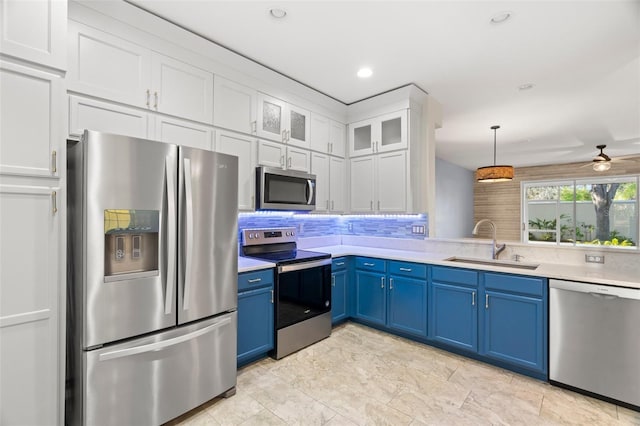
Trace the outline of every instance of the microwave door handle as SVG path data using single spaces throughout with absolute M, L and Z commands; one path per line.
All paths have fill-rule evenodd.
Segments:
M 186 261 L 184 280 L 183 303 L 183 310 L 188 310 L 189 308 L 192 269 L 193 249 L 193 239 L 194 235 L 193 224 L 193 201 L 192 180 L 190 159 L 184 157 L 184 187 L 185 193 L 186 219 L 186 239 L 184 247 L 185 247 L 183 255 Z
M 176 235 L 177 231 L 176 224 L 176 186 L 176 165 L 168 155 L 165 159 L 165 171 L 167 191 L 167 225 L 165 243 L 167 246 L 167 267 L 165 279 L 165 308 L 164 313 L 169 315 L 172 311 L 174 286 L 176 273 Z
M 309 193 L 309 196 L 307 200 L 307 205 L 311 205 L 314 195 L 313 183 L 311 179 L 307 179 L 307 185 Z

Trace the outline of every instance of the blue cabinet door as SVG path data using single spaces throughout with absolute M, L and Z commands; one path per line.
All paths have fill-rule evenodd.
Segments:
M 381 273 L 377 273 L 357 270 L 355 274 L 355 290 L 356 294 L 355 313 L 355 317 L 373 323 L 381 325 L 385 325 L 386 321 L 386 275 Z
M 462 349 L 477 352 L 478 348 L 477 309 L 477 289 L 437 282 L 432 282 L 431 287 L 429 307 L 429 337 L 435 341 Z
M 332 322 L 335 323 L 343 320 L 347 318 L 347 269 L 342 269 L 332 273 L 332 314 Z
M 240 365 L 264 355 L 274 347 L 274 322 L 273 299 L 273 286 L 242 292 L 238 294 L 238 328 L 237 351 L 237 363 Z
M 482 349 L 482 355 L 508 363 L 544 373 L 546 369 L 546 325 L 543 301 L 539 298 L 486 290 L 483 299 L 484 306 Z
M 427 287 L 426 280 L 407 278 L 393 275 L 389 277 L 389 298 L 388 325 L 391 329 L 423 337 L 427 337 Z

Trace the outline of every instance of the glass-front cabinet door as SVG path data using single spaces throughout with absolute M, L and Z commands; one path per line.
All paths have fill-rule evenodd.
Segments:
M 377 152 L 382 152 L 399 149 L 407 148 L 407 110 L 401 110 L 396 112 L 384 115 L 385 116 L 378 117 L 379 123 L 379 133 L 377 136 L 375 148 Z
M 286 124 L 286 143 L 289 144 L 304 148 L 310 148 L 310 112 L 294 105 L 288 105 L 288 109 L 287 113 L 288 121 Z
M 285 122 L 284 124 L 286 104 L 280 100 L 261 93 L 258 93 L 258 108 L 257 133 L 259 137 L 265 138 L 282 142 L 285 140 Z
M 407 110 L 405 109 L 373 118 L 354 123 L 349 126 L 349 150 L 351 157 L 408 148 L 407 147 L 407 130 L 408 125 L 407 118 Z
M 349 151 L 351 157 L 370 154 L 374 153 L 374 135 L 375 131 L 374 127 L 376 122 L 374 119 L 369 119 L 349 125 Z

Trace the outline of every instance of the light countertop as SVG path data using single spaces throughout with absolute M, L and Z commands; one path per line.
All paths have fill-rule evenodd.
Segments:
M 349 256 L 363 256 L 444 266 L 515 274 L 522 275 L 578 281 L 640 289 L 640 276 L 611 268 L 604 268 L 600 265 L 570 265 L 546 263 L 540 263 L 536 269 L 532 270 L 495 265 L 481 265 L 448 261 L 444 260 L 457 254 L 451 253 L 388 249 L 362 246 L 340 245 L 309 248 L 314 251 L 329 253 L 334 257 Z M 274 263 L 239 257 L 239 272 L 245 272 L 274 267 Z

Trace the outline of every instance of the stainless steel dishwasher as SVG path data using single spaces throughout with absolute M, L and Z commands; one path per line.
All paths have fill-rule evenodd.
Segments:
M 640 409 L 640 289 L 628 288 L 549 279 L 550 373 L 549 379 L 552 383 L 565 385 L 619 401 L 636 409 Z

